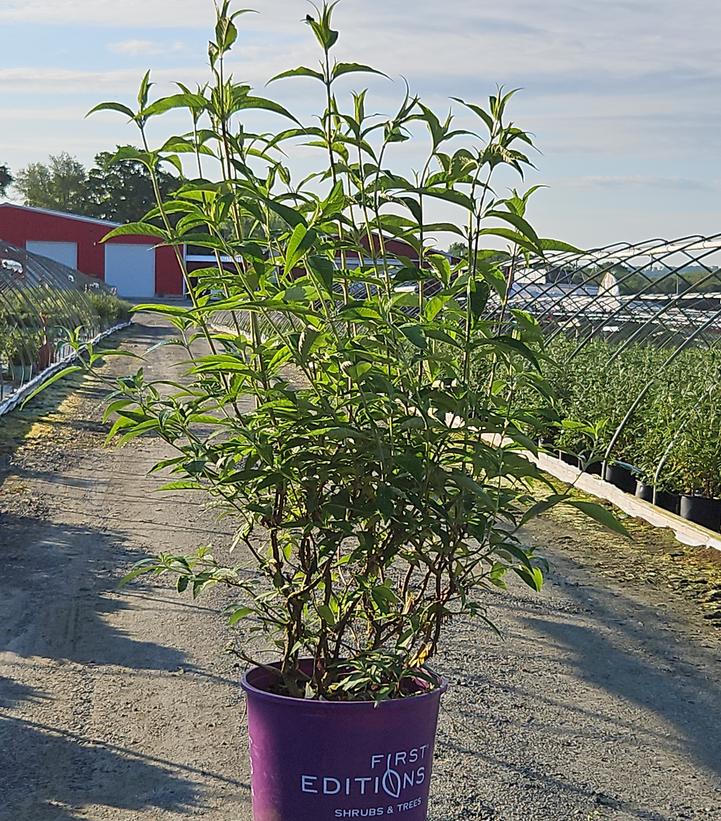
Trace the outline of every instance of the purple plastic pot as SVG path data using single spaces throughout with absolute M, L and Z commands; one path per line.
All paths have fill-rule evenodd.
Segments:
M 440 699 L 447 686 L 444 680 L 435 690 L 406 698 L 383 702 L 334 702 L 294 699 L 266 692 L 274 673 L 254 667 L 243 677 L 242 686 L 247 695 L 251 766 L 251 779 L 254 821 L 329 821 L 341 818 L 396 818 L 400 821 L 426 821 L 433 754 Z

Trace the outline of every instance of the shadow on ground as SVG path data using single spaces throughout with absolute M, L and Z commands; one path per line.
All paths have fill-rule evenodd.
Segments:
M 504 630 L 502 640 L 485 639 L 471 659 L 459 648 L 449 655 L 447 667 L 455 668 L 450 695 L 451 710 L 441 732 L 441 746 L 464 759 L 479 761 L 474 773 L 493 774 L 495 789 L 479 788 L 479 799 L 486 801 L 505 784 L 512 794 L 520 788 L 527 806 L 535 806 L 544 818 L 543 800 L 554 802 L 547 817 L 558 817 L 559 808 L 584 807 L 623 813 L 621 817 L 657 821 L 690 816 L 676 812 L 714 812 L 710 805 L 721 806 L 721 787 L 716 795 L 703 784 L 721 783 L 721 686 L 718 680 L 718 652 L 713 649 L 710 629 L 708 643 L 661 609 L 596 581 L 585 566 L 558 555 L 553 559 L 555 583 L 538 596 L 522 592 L 511 596 L 492 594 L 488 602 L 493 619 Z
M 65 526 L 30 519 L 3 516 L 0 541 L 6 596 L 0 604 L 0 658 L 13 660 L 3 665 L 6 672 L 47 659 L 60 664 L 47 670 L 62 677 L 62 663 L 71 662 L 85 666 L 113 665 L 129 671 L 174 671 L 181 667 L 193 670 L 181 652 L 157 643 L 135 640 L 110 626 L 106 617 L 130 605 L 114 594 L 117 564 L 132 557 L 119 540 L 88 528 Z M 68 729 L 44 724 L 33 707 L 51 698 L 49 694 L 4 676 L 0 678 L 0 819 L 67 821 L 87 815 L 75 813 L 84 806 L 97 805 L 128 810 L 153 809 L 184 811 L 198 806 L 199 796 L 191 778 L 194 769 L 143 755 L 138 751 L 91 738 Z M 73 693 L 73 720 L 82 724 L 82 711 L 87 704 L 82 693 Z

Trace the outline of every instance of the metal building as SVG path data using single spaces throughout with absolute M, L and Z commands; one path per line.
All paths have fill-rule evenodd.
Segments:
M 181 269 L 174 249 L 158 246 L 158 240 L 150 236 L 135 235 L 116 237 L 103 244 L 102 238 L 118 224 L 109 221 L 33 207 L 2 203 L 0 207 L 0 239 L 69 266 L 98 279 L 115 288 L 120 296 L 139 298 L 162 296 L 179 296 L 183 294 L 183 281 Z

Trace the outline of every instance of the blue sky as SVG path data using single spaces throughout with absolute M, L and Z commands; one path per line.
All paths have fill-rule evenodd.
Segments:
M 717 0 L 602 0 L 507 0 L 502 4 L 463 0 L 343 0 L 335 16 L 342 33 L 338 57 L 371 63 L 396 78 L 406 76 L 412 87 L 436 109 L 445 110 L 451 95 L 481 102 L 498 84 L 523 87 L 513 107 L 514 120 L 533 133 L 542 152 L 536 159 L 538 170 L 526 181 L 550 186 L 538 195 L 531 215 L 542 233 L 589 247 L 608 242 L 721 231 L 721 5 Z M 151 67 L 162 93 L 173 80 L 202 81 L 211 10 L 211 0 L 0 0 L 0 28 L 3 44 L 0 68 L 0 160 L 15 169 L 63 149 L 89 163 L 95 153 L 134 138 L 120 119 L 108 114 L 85 120 L 84 112 L 101 99 L 131 100 L 142 72 Z M 300 22 L 307 8 L 303 0 L 246 0 L 261 13 L 243 18 L 243 35 L 232 64 L 236 75 L 259 87 L 275 72 L 315 59 L 310 31 Z M 314 110 L 316 89 L 310 81 L 287 82 L 270 91 L 302 118 Z M 400 83 L 369 80 L 376 110 L 390 110 L 401 92 Z

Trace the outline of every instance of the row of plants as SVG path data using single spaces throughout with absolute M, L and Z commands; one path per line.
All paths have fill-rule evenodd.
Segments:
M 578 457 L 587 468 L 606 460 L 615 483 L 646 498 L 662 494 L 669 509 L 678 509 L 679 497 L 721 499 L 721 350 L 702 344 L 682 350 L 645 343 L 638 344 L 616 343 L 598 339 L 583 343 L 558 335 L 547 347 L 549 362 L 544 372 L 556 396 L 559 417 L 569 420 L 583 420 L 584 426 L 567 421 L 546 437 L 547 443 L 563 453 Z
M 61 356 L 71 334 L 77 331 L 81 340 L 91 338 L 107 328 L 128 321 L 132 306 L 110 293 L 93 289 L 86 291 L 54 288 L 46 284 L 25 288 L 4 291 L 0 303 L 0 378 L 16 384 L 22 384 L 30 380 L 34 374 L 43 371 Z M 2 373 L 4 363 L 8 369 L 7 375 Z

